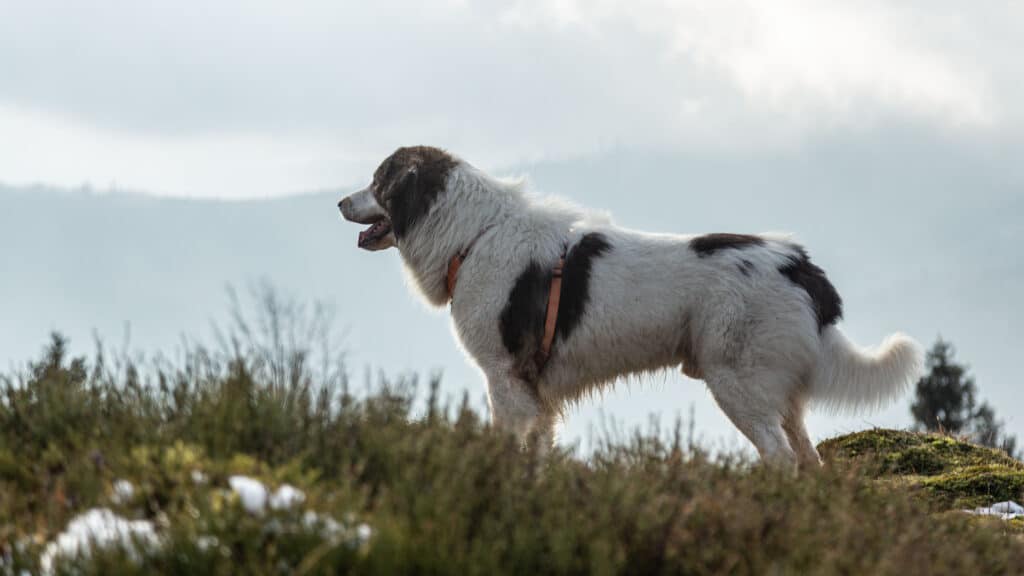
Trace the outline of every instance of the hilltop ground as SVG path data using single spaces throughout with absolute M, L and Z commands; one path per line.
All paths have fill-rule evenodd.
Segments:
M 543 459 L 490 429 L 467 407 L 442 405 L 433 393 L 417 411 L 408 386 L 380 384 L 375 391 L 357 399 L 338 370 L 311 368 L 308 351 L 235 340 L 223 354 L 196 349 L 176 366 L 159 363 L 144 371 L 127 361 L 69 359 L 59 338 L 24 375 L 10 375 L 0 387 L 0 572 L 228 574 L 248 573 L 475 574 L 726 574 L 987 574 L 1024 572 L 1024 523 L 967 515 L 959 510 L 1024 497 L 1024 465 L 1001 453 L 947 437 L 875 429 L 825 441 L 820 448 L 826 463 L 822 469 L 795 477 L 726 455 L 712 457 L 677 434 L 669 441 L 642 435 L 606 440 L 587 461 L 561 452 Z M 88 538 L 105 545 L 85 553 Z

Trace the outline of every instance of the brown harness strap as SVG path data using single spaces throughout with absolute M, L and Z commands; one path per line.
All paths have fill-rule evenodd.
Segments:
M 549 358 L 555 334 L 561 291 L 563 272 L 565 261 L 564 255 L 552 270 L 552 276 L 548 298 L 544 328 L 541 346 L 537 354 L 538 373 L 543 368 Z
M 493 226 L 487 226 L 481 230 L 475 238 L 461 251 L 454 256 L 449 262 L 447 270 L 446 281 L 447 294 L 449 303 L 453 299 L 454 291 L 459 270 L 470 251 L 477 241 L 485 234 L 493 228 Z
M 535 356 L 538 372 L 542 370 L 548 360 L 555 336 L 558 313 L 560 302 L 565 255 L 564 253 L 553 269 L 546 309 L 546 313 L 541 345 Z M 448 293 L 448 301 L 452 300 L 457 281 L 458 273 L 476 239 L 470 245 L 460 252 L 453 256 L 448 265 L 446 279 L 446 285 Z M 487 231 L 486 228 L 477 239 Z
M 453 297 L 458 272 L 465 258 L 468 254 L 468 249 L 457 254 L 450 260 L 447 271 L 446 283 L 448 295 L 448 300 L 451 301 Z

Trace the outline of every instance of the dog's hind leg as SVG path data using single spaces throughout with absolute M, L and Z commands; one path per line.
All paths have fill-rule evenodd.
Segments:
M 526 382 L 518 378 L 506 375 L 496 376 L 488 375 L 488 398 L 493 423 L 496 428 L 513 433 L 523 442 L 527 442 L 532 434 L 536 435 L 540 443 L 548 443 L 543 447 L 548 449 L 553 441 L 555 419 L 541 403 L 531 386 Z
M 820 456 L 808 435 L 804 421 L 805 400 L 795 393 L 791 396 L 789 410 L 784 414 L 783 427 L 787 435 L 790 445 L 795 451 L 801 469 L 812 469 L 820 467 L 821 463 Z
M 782 379 L 771 374 L 754 377 L 740 377 L 733 369 L 717 368 L 704 370 L 705 380 L 719 406 L 736 427 L 752 442 L 765 463 L 796 470 L 797 456 L 790 444 L 783 424 L 785 405 L 773 401 L 786 383 Z

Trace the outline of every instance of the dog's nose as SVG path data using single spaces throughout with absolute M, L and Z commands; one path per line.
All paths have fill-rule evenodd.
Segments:
M 352 200 L 348 197 L 344 197 L 338 204 L 339 209 L 344 216 L 350 211 Z

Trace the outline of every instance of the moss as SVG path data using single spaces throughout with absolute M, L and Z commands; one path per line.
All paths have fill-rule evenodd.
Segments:
M 986 466 L 1002 466 L 1009 469 L 1024 470 L 1024 464 L 1008 456 L 1005 452 L 977 445 L 948 436 L 879 429 L 874 429 L 835 438 L 822 443 L 819 448 L 826 460 L 835 461 L 857 462 L 877 476 L 900 475 L 937 476 L 967 467 Z
M 941 475 L 923 480 L 920 485 L 938 501 L 952 508 L 971 508 L 1008 500 L 1021 500 L 1024 495 L 1024 470 L 997 464 L 970 466 Z
M 825 456 L 844 458 L 849 458 L 886 453 L 901 450 L 920 443 L 918 435 L 908 432 L 883 429 L 873 429 L 837 437 L 823 442 L 819 445 L 819 449 Z
M 1004 452 L 977 445 L 949 436 L 880 429 L 874 429 L 835 438 L 822 443 L 818 448 L 826 460 L 837 464 L 858 466 L 878 482 L 897 490 L 905 490 L 937 511 L 973 508 L 1007 500 L 1021 501 L 1024 496 L 1024 463 L 1013 459 Z

